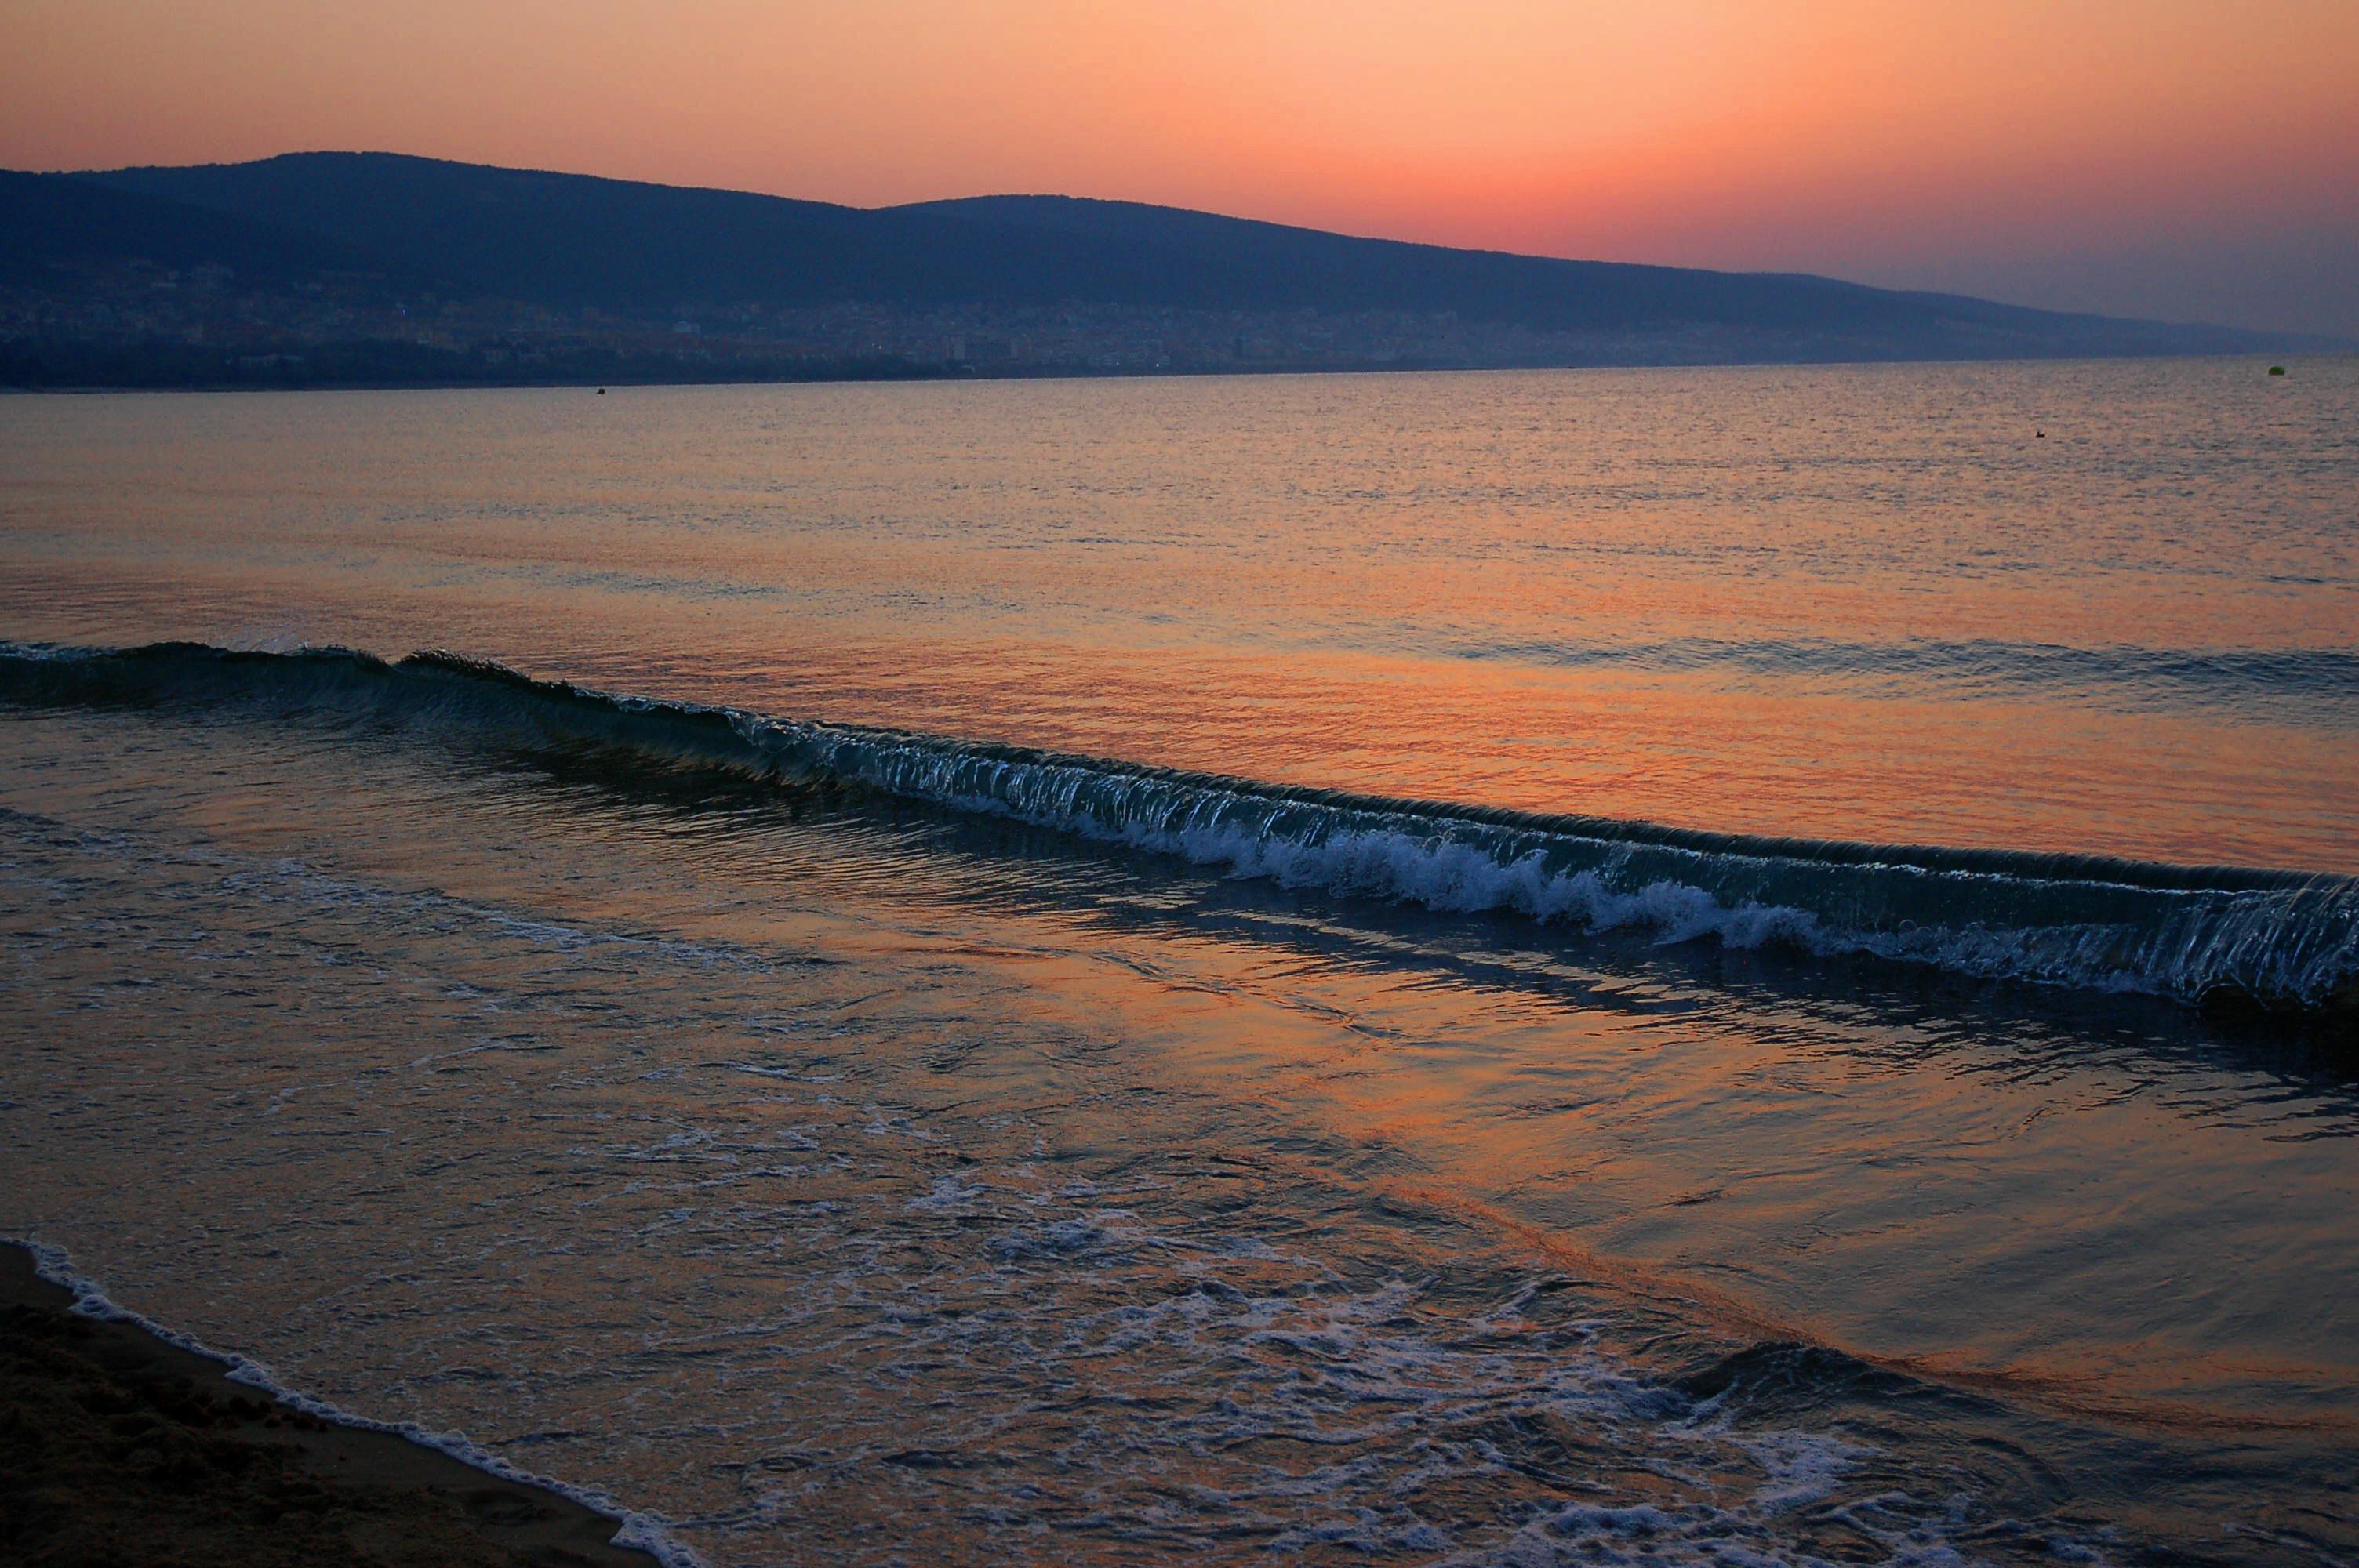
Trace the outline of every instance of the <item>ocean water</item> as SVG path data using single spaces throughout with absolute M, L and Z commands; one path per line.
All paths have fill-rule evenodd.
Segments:
M 769 1563 L 2351 1563 L 2359 1530 L 2359 362 L 2212 362 L 0 400 L 1 1235 L 283 1388 L 599 1497 L 680 1562 Z

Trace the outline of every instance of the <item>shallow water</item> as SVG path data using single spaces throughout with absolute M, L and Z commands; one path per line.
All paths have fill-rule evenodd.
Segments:
M 118 1299 L 360 1414 L 415 1422 L 651 1513 L 712 1563 L 938 1560 L 1853 1561 L 2346 1558 L 2359 1547 L 2359 1087 L 2319 1023 L 2214 1021 L 2108 922 L 2184 934 L 2190 901 L 2227 911 L 2241 946 L 2345 976 L 2358 730 L 2352 367 L 2224 363 L 905 387 L 0 401 L 0 632 L 42 643 L 443 646 L 610 690 L 774 715 L 709 733 L 430 667 L 12 654 L 0 662 L 0 918 L 9 928 L 0 1228 L 62 1246 Z M 1812 924 L 1664 895 L 1620 918 L 1634 821 L 1707 834 L 1705 878 L 1765 857 Z M 1506 830 L 1603 835 L 1588 903 L 1484 895 Z M 1872 844 L 1874 875 L 1910 874 L 1907 843 L 1987 917 L 1930 946 L 1824 844 Z M 1377 810 L 1366 794 L 1458 802 L 1430 816 L 1230 829 L 1281 784 L 1299 813 Z M 1142 781 L 1226 795 L 1186 831 L 1139 828 Z M 2079 968 L 1980 961 L 1998 930 L 2069 935 Z M 1092 795 L 1021 793 L 1032 766 L 1083 768 Z
M 2347 786 L 2358 719 L 2359 360 L 2267 378 L 2245 362 L 1082 382 L 957 385 L 12 399 L 0 406 L 0 622 L 13 637 L 114 645 L 169 635 L 241 645 L 333 643 L 395 655 L 434 645 L 608 688 L 1346 789 L 1749 832 L 2359 871 L 2359 805 Z

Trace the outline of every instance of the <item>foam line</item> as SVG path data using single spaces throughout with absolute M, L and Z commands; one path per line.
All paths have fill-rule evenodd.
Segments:
M 295 717 L 338 715 L 617 749 L 658 764 L 719 765 L 756 776 L 870 790 L 951 810 L 994 815 L 1299 887 L 1401 900 L 1445 911 L 1503 911 L 1596 929 L 1640 927 L 1670 943 L 1711 936 L 1736 948 L 1777 944 L 1817 955 L 1864 954 L 1971 976 L 2201 1000 L 2225 992 L 2290 1009 L 2359 1010 L 2359 878 L 2299 871 L 2169 865 L 2104 857 L 1725 835 L 1591 816 L 1546 815 L 1288 786 L 1071 754 L 769 716 L 719 707 L 607 695 L 444 653 L 418 654 L 395 663 L 342 649 L 258 654 L 169 643 L 118 651 L 0 643 L 0 699 L 36 704 L 245 705 Z
M 337 1425 L 395 1435 L 448 1456 L 491 1476 L 561 1497 L 617 1523 L 613 1544 L 650 1553 L 666 1568 L 708 1568 L 702 1558 L 671 1534 L 668 1519 L 627 1509 L 602 1490 L 575 1486 L 521 1469 L 458 1433 L 434 1432 L 409 1422 L 392 1422 L 358 1414 L 286 1385 L 267 1366 L 240 1354 L 223 1351 L 116 1303 L 97 1281 L 76 1269 L 64 1248 L 26 1238 L 0 1237 L 0 1243 L 22 1247 L 31 1255 L 38 1276 L 73 1293 L 73 1312 L 96 1320 L 126 1324 L 167 1344 L 227 1367 L 229 1379 L 264 1393 L 279 1403 Z

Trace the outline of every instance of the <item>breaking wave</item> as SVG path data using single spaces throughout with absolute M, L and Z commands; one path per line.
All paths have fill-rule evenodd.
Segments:
M 1299 887 L 1400 900 L 1452 912 L 1503 911 L 1596 929 L 1642 928 L 1670 943 L 1711 936 L 1737 948 L 1776 944 L 1822 956 L 1865 954 L 1967 975 L 2202 1001 L 2225 995 L 2291 1010 L 2359 1010 L 2359 878 L 2279 871 L 2182 867 L 2097 857 L 1745 837 L 1571 815 L 1544 815 L 1272 784 L 1109 760 L 602 693 L 440 652 L 392 662 L 342 649 L 261 654 L 174 643 L 114 651 L 0 643 L 0 699 L 33 705 L 265 703 L 287 711 L 354 714 L 626 750 L 656 762 L 719 766 L 766 778 L 874 792 L 957 811 L 990 814 Z

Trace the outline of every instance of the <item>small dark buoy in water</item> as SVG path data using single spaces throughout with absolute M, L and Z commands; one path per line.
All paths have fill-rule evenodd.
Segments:
M 2273 365 L 2268 368 L 2267 373 L 2272 376 L 2284 376 L 2287 373 L 2283 365 Z
M 605 395 L 607 389 L 602 386 L 597 389 L 597 395 Z

